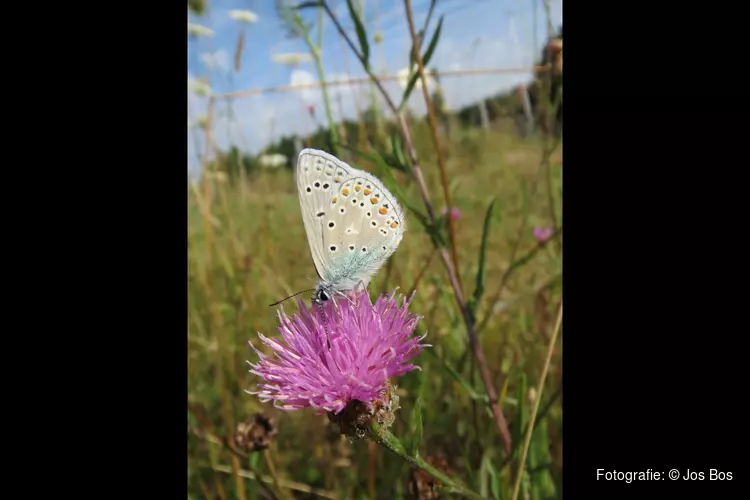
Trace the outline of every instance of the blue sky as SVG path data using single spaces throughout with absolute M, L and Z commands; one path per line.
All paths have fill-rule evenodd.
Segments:
M 214 30 L 214 36 L 188 40 L 188 78 L 207 77 L 214 93 L 318 81 L 314 63 L 303 63 L 295 67 L 272 62 L 271 54 L 308 52 L 304 42 L 298 39 L 288 39 L 272 0 L 211 0 L 211 12 L 200 18 L 189 15 L 188 21 L 200 24 Z M 438 0 L 432 27 L 441 14 L 445 14 L 441 38 L 430 65 L 443 70 L 529 66 L 539 52 L 546 36 L 546 21 L 542 0 Z M 306 134 L 315 129 L 316 125 L 304 110 L 307 105 L 314 105 L 320 119 L 324 113 L 319 89 L 265 94 L 234 99 L 217 105 L 215 120 L 215 142 L 221 149 L 233 144 L 251 153 L 258 153 L 268 142 L 290 133 Z M 402 0 L 364 0 L 365 23 L 371 43 L 371 61 L 376 70 L 393 74 L 407 66 L 410 41 Z M 441 81 L 448 106 L 453 109 L 529 80 L 531 74 L 494 74 L 490 75 L 445 78 Z M 322 55 L 327 79 L 365 76 L 353 55 L 345 50 L 332 23 L 326 18 L 324 22 Z M 331 87 L 335 118 L 352 118 L 369 103 L 368 85 Z M 194 172 L 198 168 L 197 153 L 204 147 L 201 130 L 188 127 L 189 169 Z M 197 121 L 206 111 L 206 98 L 189 94 L 188 121 Z M 357 40 L 346 7 L 346 0 L 329 0 L 348 32 Z M 232 9 L 250 10 L 258 16 L 257 22 L 250 24 L 241 23 L 228 16 Z M 422 26 L 430 0 L 411 0 L 416 24 Z M 246 34 L 240 71 L 233 70 L 235 48 L 241 30 Z M 562 0 L 551 0 L 552 23 L 556 28 L 562 23 Z M 414 92 L 409 104 L 416 113 L 425 112 L 420 93 Z M 385 85 L 395 101 L 399 99 L 400 89 L 395 81 Z M 385 40 L 379 48 L 371 41 L 379 27 Z M 316 9 L 308 9 L 303 15 L 312 22 L 316 19 Z M 533 25 L 536 2 L 536 55 L 534 51 Z

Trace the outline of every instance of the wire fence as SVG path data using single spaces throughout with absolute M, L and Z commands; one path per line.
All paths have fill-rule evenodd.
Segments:
M 300 84 L 281 85 L 262 88 L 254 88 L 222 93 L 209 93 L 206 112 L 201 128 L 204 135 L 203 140 L 199 141 L 197 136 L 193 136 L 199 163 L 206 170 L 214 146 L 216 127 L 215 105 L 221 102 L 229 103 L 235 99 L 274 93 L 296 92 L 325 87 L 342 87 L 369 84 L 373 79 L 369 76 L 352 78 L 344 78 Z M 424 75 L 433 78 L 449 78 L 501 74 L 528 74 L 531 82 L 533 75 L 552 70 L 552 64 L 528 66 L 484 68 L 458 70 L 430 71 Z M 242 144 L 247 149 L 248 140 L 235 113 L 229 108 L 230 112 L 226 117 L 229 128 L 226 132 L 229 142 Z M 489 128 L 491 120 L 486 98 L 481 98 L 475 104 L 479 109 L 478 125 L 485 129 Z M 527 91 L 523 93 L 524 99 L 519 103 L 526 118 L 525 129 L 530 130 L 535 126 Z M 400 74 L 375 75 L 382 82 L 405 80 L 408 76 Z M 269 135 L 267 142 L 276 137 L 276 120 L 272 117 L 267 128 Z M 359 117 L 361 110 L 361 104 L 355 96 L 354 104 Z M 514 89 L 525 90 L 526 84 L 515 84 Z M 203 147 L 197 146 L 201 141 Z M 342 116 L 344 111 L 339 110 Z
M 262 94 L 280 92 L 291 92 L 310 89 L 319 88 L 323 86 L 338 86 L 359 85 L 369 83 L 372 79 L 368 76 L 364 77 L 332 80 L 323 82 L 317 82 L 305 84 L 285 85 L 261 88 L 248 89 L 224 93 L 218 93 L 211 96 L 216 100 L 231 99 Z M 516 67 L 496 68 L 488 68 L 465 70 L 441 71 L 430 71 L 429 76 L 446 77 L 454 77 L 510 73 L 522 73 L 547 71 L 551 68 L 548 64 L 543 66 Z M 396 81 L 404 77 L 399 75 L 385 75 L 377 77 L 381 81 Z

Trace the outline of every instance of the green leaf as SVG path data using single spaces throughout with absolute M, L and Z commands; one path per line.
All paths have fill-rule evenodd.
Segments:
M 420 398 L 417 397 L 413 406 L 410 419 L 410 430 L 412 435 L 408 452 L 412 457 L 419 457 L 419 447 L 421 443 L 423 431 L 422 415 L 421 410 Z
M 546 498 L 555 497 L 555 490 L 554 481 L 552 477 L 548 466 L 552 461 L 549 451 L 548 431 L 546 420 L 542 419 L 537 424 L 533 432 L 528 454 L 528 468 L 531 479 L 531 484 L 532 498 Z
M 419 43 L 419 47 L 423 46 L 424 37 L 426 32 L 429 27 L 429 22 L 432 17 L 437 0 L 430 0 L 430 5 L 428 9 L 423 28 L 419 30 L 417 34 L 417 38 Z M 413 67 L 416 62 L 414 59 L 414 52 L 413 47 L 410 53 L 410 67 Z
M 299 4 L 294 8 L 297 10 L 301 10 L 306 8 L 315 7 L 322 7 L 322 2 L 320 1 L 307 1 L 300 4 Z
M 524 465 L 519 464 L 521 449 L 521 444 L 524 440 L 524 434 L 528 420 L 527 389 L 527 381 L 526 374 L 521 372 L 516 394 L 518 401 L 516 415 L 511 428 L 511 442 L 515 444 L 513 451 L 512 449 L 513 462 L 517 468 Z M 517 472 L 514 471 L 513 476 L 515 476 Z
M 431 476 L 443 483 L 441 490 L 448 494 L 455 493 L 462 497 L 472 500 L 483 500 L 483 497 L 471 491 L 461 484 L 437 469 L 419 457 L 413 457 L 408 455 L 403 444 L 390 432 L 382 427 L 377 423 L 377 419 L 371 419 L 369 426 L 369 435 L 374 441 L 383 446 L 399 457 L 413 467 L 419 468 L 427 473 Z
M 206 7 L 206 0 L 188 0 L 188 9 L 196 15 L 201 16 L 205 13 Z
M 430 353 L 440 361 L 442 366 L 449 374 L 467 393 L 472 399 L 487 403 L 489 400 L 488 396 L 475 390 L 470 383 L 460 376 L 457 371 L 436 354 L 434 350 L 426 351 Z
M 445 217 L 440 217 L 433 223 L 429 223 L 429 221 L 425 221 L 424 225 L 427 233 L 430 237 L 434 245 L 439 248 L 447 247 L 447 239 L 445 233 Z
M 411 173 L 411 169 L 406 159 L 406 156 L 403 151 L 403 146 L 400 139 L 400 136 L 394 131 L 391 135 L 390 139 L 394 155 L 398 166 L 396 168 L 406 173 Z
M 254 453 L 250 455 L 250 466 L 254 469 L 252 470 L 257 470 L 259 463 L 261 453 Z
M 426 68 L 433 54 L 440 36 L 442 27 L 443 20 L 443 16 L 441 16 L 434 34 L 426 51 L 423 56 L 423 66 Z
M 414 46 L 413 44 L 412 47 L 410 51 L 409 52 L 409 68 L 413 68 L 417 63 L 415 59 L 415 55 Z M 425 32 L 423 28 L 422 30 L 421 29 L 417 34 L 417 40 L 419 43 L 420 47 L 421 47 Z
M 441 16 L 436 29 L 425 53 L 422 57 L 422 66 L 426 69 L 429 61 L 436 47 L 441 32 L 443 20 L 443 16 Z M 401 102 L 399 106 L 399 110 L 403 109 L 419 77 L 419 72 L 415 71 L 411 77 L 404 92 Z M 412 46 L 410 53 L 413 58 L 414 47 Z M 411 71 L 413 66 L 408 69 Z
M 347 0 L 350 15 L 354 22 L 361 49 L 363 62 L 366 69 L 369 69 L 369 43 L 365 29 L 360 17 L 351 0 Z
M 480 250 L 478 271 L 477 271 L 475 288 L 473 296 L 469 303 L 469 311 L 473 319 L 476 319 L 476 310 L 484 292 L 484 282 L 486 255 L 487 244 L 492 213 L 494 207 L 495 199 L 493 199 L 488 206 L 485 217 Z
M 482 458 L 479 477 L 480 485 L 479 492 L 481 496 L 488 498 L 490 491 L 494 500 L 500 500 L 499 476 L 492 461 L 493 449 L 489 447 L 485 452 Z

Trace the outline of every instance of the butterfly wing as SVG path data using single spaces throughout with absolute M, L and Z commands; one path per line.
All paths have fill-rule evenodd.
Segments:
M 323 251 L 324 247 L 324 216 L 331 211 L 328 206 L 333 193 L 338 190 L 333 186 L 339 186 L 343 180 L 349 177 L 353 170 L 350 166 L 331 155 L 322 151 L 307 148 L 301 151 L 299 155 L 296 170 L 296 181 L 302 217 L 312 259 L 317 273 L 320 278 L 326 280 L 326 275 L 330 274 L 331 265 L 328 253 Z
M 382 267 L 399 245 L 406 227 L 406 221 L 403 211 L 395 198 L 377 178 L 363 171 L 353 170 L 351 176 L 343 180 L 337 192 L 329 199 L 328 207 L 331 213 L 324 216 L 323 250 L 329 254 L 334 266 L 328 281 L 334 288 L 340 291 L 355 289 L 359 285 L 366 287 L 375 273 Z
M 358 285 L 367 286 L 372 277 L 398 247 L 406 227 L 404 212 L 394 197 L 377 178 L 363 171 L 355 169 L 326 153 L 314 150 L 303 150 L 297 167 L 303 171 L 297 175 L 300 198 L 312 256 L 319 276 L 334 289 L 342 291 L 355 289 Z M 302 160 L 303 153 L 307 159 Z

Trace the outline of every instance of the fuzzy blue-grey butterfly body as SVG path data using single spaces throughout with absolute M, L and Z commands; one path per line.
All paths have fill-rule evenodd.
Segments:
M 308 148 L 300 152 L 296 169 L 296 180 L 303 221 L 313 262 L 319 279 L 315 291 L 313 302 L 319 305 L 337 295 L 366 288 L 374 275 L 390 257 L 399 245 L 406 227 L 405 214 L 395 198 L 378 179 L 368 173 L 354 168 L 326 152 Z

